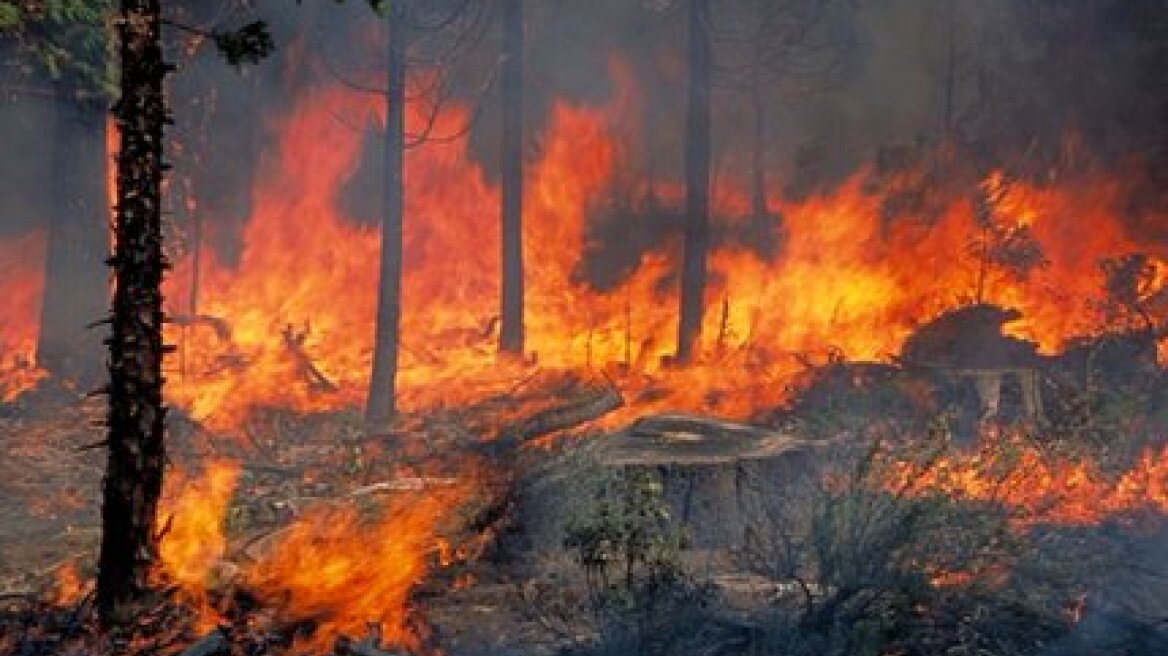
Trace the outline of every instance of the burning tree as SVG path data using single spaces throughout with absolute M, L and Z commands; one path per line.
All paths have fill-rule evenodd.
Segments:
M 163 80 L 171 67 L 163 61 L 161 32 L 163 21 L 160 0 L 122 0 L 116 22 L 120 57 L 120 93 L 114 111 L 120 135 L 114 229 L 114 252 L 108 261 L 114 273 L 109 362 L 108 460 L 104 484 L 97 598 L 101 618 L 109 624 L 131 618 L 135 604 L 148 589 L 157 538 L 156 513 L 165 462 L 165 406 L 163 402 L 163 358 L 170 349 L 163 343 L 162 279 L 167 266 L 162 243 L 162 184 L 165 165 L 163 129 L 170 119 L 163 90 Z M 269 53 L 273 45 L 262 23 L 256 22 L 234 32 L 213 35 L 218 46 L 230 63 L 254 62 Z
M 709 30 L 710 8 L 708 0 L 690 0 L 688 20 L 688 63 L 685 158 L 686 212 L 678 329 L 677 360 L 686 365 L 693 359 L 700 340 L 707 278 L 707 259 L 709 248 L 710 135 L 710 117 L 712 56 Z
M 384 87 L 341 80 L 351 89 L 383 97 L 385 105 L 385 124 L 380 216 L 380 239 L 376 313 L 372 364 L 365 406 L 366 420 L 372 424 L 384 424 L 396 415 L 396 394 L 401 338 L 405 152 L 431 141 L 452 141 L 466 134 L 477 115 L 451 135 L 434 134 L 435 123 L 453 93 L 442 71 L 482 26 L 483 5 L 474 2 L 426 3 L 415 1 L 387 2 L 368 0 L 371 7 L 385 18 L 387 36 Z M 506 177 L 503 211 L 504 234 L 504 260 L 503 327 L 500 349 L 506 351 L 522 352 L 522 272 L 520 230 L 521 192 L 521 113 L 507 120 L 507 146 L 504 150 Z M 521 93 L 522 8 L 520 4 L 508 10 L 508 28 L 513 34 L 509 43 L 507 70 L 510 93 Z M 407 129 L 407 108 L 424 104 L 422 127 L 413 133 Z M 417 93 L 407 88 L 416 69 L 424 70 L 431 76 Z M 518 101 L 509 96 L 508 106 L 518 113 Z M 446 43 L 442 37 L 452 33 L 457 36 Z
M 13 95 L 48 96 L 55 117 L 52 144 L 51 174 L 56 184 L 48 233 L 45 283 L 36 350 L 37 365 L 83 389 L 96 385 L 103 367 L 96 333 L 85 328 L 102 314 L 106 289 L 101 260 L 106 248 L 107 210 L 105 160 L 107 100 L 112 96 L 112 78 L 106 64 L 106 17 L 112 2 L 95 2 L 57 2 L 36 6 L 31 3 L 0 3 L 0 39 L 13 44 L 21 61 L 36 63 L 35 69 L 52 79 L 52 87 L 42 89 L 35 86 L 6 89 Z
M 400 335 L 402 262 L 403 180 L 405 142 L 405 100 L 408 3 L 396 2 L 387 11 L 387 47 L 385 160 L 378 295 L 373 361 L 366 407 L 366 417 L 371 422 L 385 422 L 395 413 L 396 381 Z
M 1010 179 L 995 174 L 982 184 L 975 202 L 976 208 L 974 217 L 978 233 L 967 246 L 977 261 L 977 271 L 974 298 L 974 303 L 979 304 L 986 301 L 991 273 L 996 270 L 1008 278 L 1025 280 L 1033 270 L 1044 265 L 1046 261 L 1039 243 L 1034 237 L 1025 217 L 1013 214 L 1009 196 L 1011 188 Z
M 166 265 L 162 251 L 162 223 L 163 127 L 168 119 L 162 81 L 169 69 L 163 61 L 161 42 L 161 8 L 159 0 L 123 0 L 118 23 L 121 63 L 120 97 L 114 109 L 120 132 L 120 147 L 117 163 L 117 192 L 114 253 L 109 262 L 116 275 L 111 321 L 108 438 L 109 456 L 104 486 L 103 533 L 99 563 L 98 606 L 105 621 L 128 619 L 134 602 L 147 590 L 154 549 L 156 508 L 161 489 L 165 454 L 162 362 L 165 352 L 162 336 L 163 320 L 161 284 Z
M 524 306 L 522 216 L 523 176 L 523 83 L 524 17 L 523 0 L 505 0 L 503 20 L 504 35 L 503 72 L 502 90 L 503 98 L 502 168 L 502 291 L 501 302 L 500 351 L 522 355 L 524 347 Z
M 782 81 L 834 80 L 845 71 L 855 46 L 840 7 L 845 4 L 836 0 L 800 0 L 776 2 L 754 1 L 724 8 L 716 21 L 708 0 L 693 0 L 689 3 L 685 156 L 686 217 L 680 298 L 677 360 L 683 364 L 693 359 L 700 339 L 710 244 L 711 93 L 714 86 L 726 86 L 745 93 L 751 115 L 750 150 L 751 155 L 750 198 L 754 220 L 763 221 L 769 217 L 765 163 L 768 105 L 766 98 L 767 89 Z

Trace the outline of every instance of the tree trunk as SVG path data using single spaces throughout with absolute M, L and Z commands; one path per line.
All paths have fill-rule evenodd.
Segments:
M 765 108 L 760 90 L 757 85 L 751 92 L 750 100 L 753 122 L 753 129 L 751 149 L 752 157 L 752 186 L 751 197 L 752 213 L 755 218 L 762 219 L 770 215 L 767 200 L 765 178 L 765 155 L 766 141 Z
M 378 301 L 372 371 L 366 407 L 366 419 L 371 423 L 383 423 L 391 419 L 395 413 L 396 380 L 400 333 L 404 189 L 403 185 L 405 120 L 404 110 L 406 67 L 406 14 L 401 2 L 390 3 L 388 22 L 387 114 L 385 138 L 385 183 L 381 241 Z
M 711 51 L 709 37 L 709 0 L 690 0 L 688 35 L 687 126 L 685 160 L 686 178 L 686 219 L 680 299 L 680 310 L 677 355 L 678 364 L 686 364 L 692 361 L 700 339 L 707 274 L 707 255 L 709 243 L 710 128 Z
M 100 384 L 104 362 L 99 332 L 86 328 L 107 312 L 109 293 L 103 261 L 108 252 L 109 208 L 106 186 L 107 159 L 105 150 L 106 118 L 103 104 L 94 100 L 76 101 L 71 96 L 75 85 L 63 83 L 58 86 L 62 97 L 57 103 L 52 165 L 52 179 L 56 190 L 48 234 L 44 290 L 36 357 L 39 365 L 60 379 L 74 383 L 81 391 L 88 391 Z
M 503 113 L 502 140 L 502 281 L 500 351 L 520 355 L 524 349 L 524 291 L 522 237 L 522 202 L 523 186 L 522 147 L 523 95 L 523 0 L 505 0 L 504 15 L 504 59 L 502 75 Z
M 98 610 L 105 624 L 132 620 L 134 607 L 146 591 L 155 549 L 155 513 L 163 479 L 165 410 L 162 399 L 163 321 L 161 286 L 165 264 L 162 247 L 161 208 L 163 161 L 163 126 L 169 119 L 163 94 L 163 79 L 168 71 L 160 45 L 160 0 L 122 0 L 118 29 L 121 65 L 120 97 L 113 110 L 120 128 L 120 149 L 117 161 L 117 192 L 114 253 L 109 261 L 115 276 L 109 356 L 108 463 L 104 483 L 102 516 L 103 524 L 97 591 Z

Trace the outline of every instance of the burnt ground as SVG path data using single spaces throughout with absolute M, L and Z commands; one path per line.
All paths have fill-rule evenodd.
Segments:
M 414 604 L 423 611 L 430 643 L 448 654 L 737 653 L 747 645 L 761 654 L 845 653 L 855 636 L 838 636 L 840 618 L 825 615 L 840 589 L 812 579 L 797 565 L 782 571 L 761 567 L 746 549 L 714 548 L 672 550 L 669 539 L 647 541 L 641 548 L 663 564 L 615 597 L 595 585 L 596 570 L 586 567 L 588 539 L 609 525 L 572 526 L 591 512 L 578 506 L 585 499 L 628 497 L 629 488 L 613 488 L 607 473 L 583 466 L 600 436 L 570 441 L 557 450 L 513 449 L 504 454 L 476 451 L 474 434 L 486 419 L 469 412 L 415 419 L 398 436 L 368 435 L 352 412 L 299 415 L 283 410 L 258 411 L 238 435 L 212 435 L 175 413 L 171 423 L 170 456 L 176 467 L 187 469 L 210 458 L 227 457 L 247 462 L 230 513 L 231 558 L 245 558 L 247 547 L 278 531 L 302 511 L 374 487 L 443 476 L 462 457 L 501 458 L 512 471 L 467 514 L 498 539 L 477 560 L 436 571 L 415 591 Z M 1168 528 L 1161 516 L 1126 516 L 1089 529 L 1045 529 L 1030 534 L 1018 553 L 1008 553 L 996 542 L 955 544 L 952 536 L 998 524 L 996 511 L 971 515 L 950 510 L 937 519 L 946 526 L 913 525 L 940 542 L 900 543 L 901 548 L 990 549 L 1016 573 L 1001 581 L 992 562 L 985 576 L 993 584 L 945 589 L 921 588 L 919 579 L 881 570 L 863 575 L 893 576 L 880 593 L 930 606 L 929 616 L 879 627 L 900 650 L 878 653 L 939 654 L 963 631 L 981 641 L 1000 636 L 1004 645 L 984 648 L 986 654 L 1150 654 L 1167 643 L 1168 600 L 1159 591 L 1168 590 Z M 99 535 L 99 492 L 105 453 L 88 447 L 102 440 L 101 403 L 31 396 L 0 417 L 0 437 L 8 447 L 0 466 L 0 598 L 53 598 L 58 569 L 72 563 L 84 576 L 92 571 Z M 725 458 L 719 452 L 715 470 L 695 472 L 642 461 L 659 471 L 665 486 L 661 502 L 673 514 L 691 500 L 675 498 L 677 480 L 715 501 L 702 523 L 716 522 L 728 507 L 717 501 L 726 494 Z M 854 536 L 818 555 L 819 578 L 830 579 L 830 559 L 896 563 L 894 552 Z M 658 423 L 666 442 L 649 451 L 667 453 L 673 444 L 690 454 L 706 451 L 693 437 L 710 426 L 672 421 Z M 156 621 L 178 627 L 169 642 L 149 653 L 179 653 L 201 636 L 180 613 L 167 613 Z M 1068 609 L 1087 587 L 1058 568 L 1093 570 L 1091 604 Z M 889 540 L 904 540 L 895 529 L 901 516 L 880 503 L 860 510 L 866 516 L 893 517 Z M 793 624 L 759 618 L 762 610 L 767 617 L 799 617 L 805 594 L 821 610 Z M 658 616 L 643 627 L 629 627 L 627 617 L 644 615 L 646 588 Z M 811 498 L 798 491 L 779 500 L 801 508 L 811 506 Z M 647 632 L 675 636 L 682 642 L 643 643 Z M 92 652 L 56 650 L 51 640 L 26 654 Z M 864 451 L 865 439 L 853 433 L 848 451 Z M 646 529 L 623 515 L 620 531 Z M 257 636 L 237 635 L 238 644 L 260 644 Z M 981 614 L 991 629 L 963 619 Z M 1044 554 L 1036 563 L 1020 552 L 1027 549 Z M 669 537 L 669 529 L 653 523 L 651 533 Z M 914 614 L 893 604 L 880 612 Z M 646 434 L 636 427 L 616 441 Z M 797 479 L 798 471 L 783 471 L 783 480 Z M 565 549 L 567 533 L 577 540 Z M 840 452 L 838 439 L 827 448 Z
M 103 453 L 100 449 L 85 451 L 81 447 L 101 440 L 101 431 L 92 424 L 101 417 L 101 404 L 61 406 L 42 416 L 11 416 L 0 418 L 0 438 L 5 446 L 5 457 L 0 460 L 0 582 L 0 590 L 7 593 L 37 590 L 59 565 L 76 559 L 86 560 L 93 553 L 100 537 L 98 492 L 104 466 Z

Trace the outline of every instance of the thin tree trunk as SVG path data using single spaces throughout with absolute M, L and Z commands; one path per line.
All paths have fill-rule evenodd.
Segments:
M 366 418 L 371 423 L 383 423 L 391 419 L 396 412 L 396 380 L 400 333 L 404 190 L 403 186 L 405 118 L 404 110 L 406 67 L 406 14 L 401 2 L 392 2 L 388 14 L 388 33 L 387 114 L 385 138 L 385 186 L 384 190 L 378 299 L 375 340 L 371 378 L 366 407 Z
M 163 92 L 163 79 L 168 71 L 160 45 L 160 0 L 122 0 L 118 28 L 121 64 L 120 98 L 113 110 L 120 128 L 120 149 L 117 162 L 117 193 L 114 254 L 109 260 L 115 277 L 109 356 L 108 464 L 105 476 L 102 515 L 103 527 L 96 602 L 103 622 L 109 624 L 132 619 L 135 605 L 148 589 L 148 577 L 155 553 L 155 515 L 163 478 L 165 409 L 162 401 L 163 319 L 161 286 L 165 265 L 162 247 L 161 208 L 163 161 L 163 128 L 168 119 Z
M 765 144 L 766 140 L 765 119 L 765 109 L 760 90 L 756 87 L 751 92 L 751 105 L 753 117 L 753 129 L 751 149 L 752 159 L 752 213 L 757 218 L 763 218 L 769 215 L 767 200 L 765 180 Z
M 686 219 L 680 301 L 677 360 L 681 365 L 691 362 L 700 340 L 707 273 L 707 257 L 709 242 L 710 130 L 710 105 L 711 51 L 709 37 L 709 0 L 690 0 L 688 40 L 687 127 L 685 160 L 686 178 Z
M 77 101 L 71 98 L 73 85 L 64 82 L 59 86 L 62 98 L 56 102 L 56 125 L 53 145 L 52 178 L 55 189 L 45 265 L 45 283 L 37 348 L 37 363 L 60 379 L 70 381 L 86 392 L 101 381 L 104 361 L 99 332 L 86 328 L 107 312 L 109 292 L 103 262 L 108 250 L 109 203 L 106 187 L 107 162 L 105 148 L 106 115 L 103 104 L 91 100 Z
M 942 125 L 942 137 L 940 141 L 942 148 L 949 148 L 955 135 L 955 101 L 957 69 L 957 25 L 954 5 L 950 1 L 946 6 L 946 35 L 945 72 L 943 84 Z
M 522 205 L 523 183 L 522 151 L 523 91 L 523 0 L 506 0 L 504 8 L 504 59 L 502 75 L 503 113 L 502 146 L 502 285 L 500 347 L 501 352 L 522 355 L 524 348 L 524 274 L 522 244 Z

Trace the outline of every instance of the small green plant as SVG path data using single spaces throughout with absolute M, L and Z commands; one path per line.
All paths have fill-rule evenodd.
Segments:
M 593 611 L 604 632 L 602 650 L 615 649 L 621 653 L 670 654 L 699 626 L 711 594 L 708 588 L 696 582 L 681 566 L 680 551 L 684 543 L 682 531 L 673 520 L 660 478 L 654 471 L 633 469 L 599 487 L 595 504 L 589 510 L 569 520 L 563 544 L 572 551 L 584 572 Z

